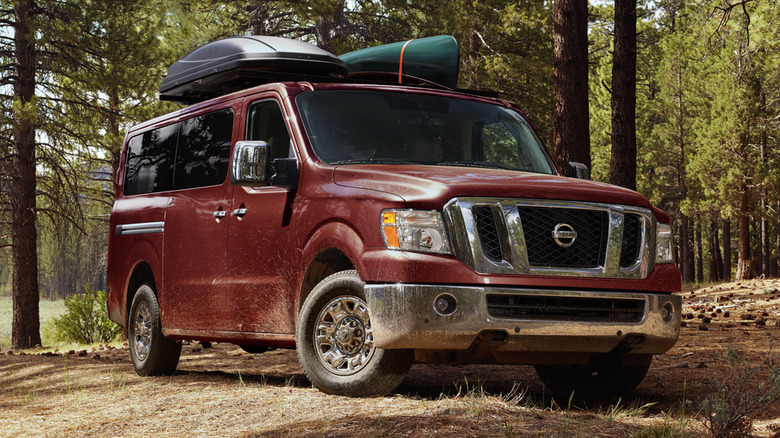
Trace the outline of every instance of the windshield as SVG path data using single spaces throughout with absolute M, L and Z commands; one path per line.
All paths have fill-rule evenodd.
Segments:
M 327 164 L 392 163 L 459 166 L 491 167 L 551 174 L 555 171 L 538 138 L 522 115 L 512 109 L 477 101 L 420 94 L 371 91 L 322 90 L 301 93 L 295 98 L 310 142 L 318 158 Z

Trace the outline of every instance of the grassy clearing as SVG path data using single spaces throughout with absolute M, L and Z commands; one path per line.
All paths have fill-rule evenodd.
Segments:
M 11 339 L 13 314 L 12 309 L 12 297 L 0 297 L 0 350 L 4 350 L 9 348 Z M 41 300 L 39 304 L 39 309 L 43 340 L 43 345 L 52 345 L 51 339 L 43 329 L 48 321 L 55 317 L 63 315 L 66 311 L 64 300 L 60 299 L 55 301 Z

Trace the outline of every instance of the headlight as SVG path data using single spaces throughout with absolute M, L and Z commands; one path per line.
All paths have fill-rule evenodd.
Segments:
M 397 210 L 383 210 L 382 215 L 382 233 L 385 244 L 388 249 L 402 250 L 446 254 L 451 254 L 451 251 L 441 213 L 437 211 L 405 210 Z
M 657 223 L 656 248 L 656 264 L 674 263 L 674 255 L 673 238 L 671 226 L 668 224 Z

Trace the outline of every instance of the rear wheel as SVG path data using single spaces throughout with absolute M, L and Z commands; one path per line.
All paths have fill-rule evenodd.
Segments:
M 413 353 L 408 350 L 386 350 L 378 348 L 374 345 L 372 327 L 363 289 L 364 285 L 354 270 L 336 273 L 326 278 L 315 287 L 304 303 L 300 311 L 296 334 L 298 358 L 307 377 L 317 388 L 326 393 L 358 397 L 385 395 L 397 387 L 406 375 L 413 360 Z
M 168 339 L 162 334 L 158 301 L 152 288 L 145 283 L 137 289 L 130 310 L 128 324 L 128 340 L 131 359 L 137 374 L 141 376 L 164 375 L 172 374 L 177 366 L 181 351 L 181 342 Z
M 556 397 L 569 398 L 573 392 L 575 398 L 581 399 L 596 398 L 605 398 L 624 395 L 637 387 L 643 380 L 649 368 L 653 355 L 608 354 L 595 357 L 590 364 L 583 366 L 536 366 L 536 371 L 540 379 L 544 384 Z

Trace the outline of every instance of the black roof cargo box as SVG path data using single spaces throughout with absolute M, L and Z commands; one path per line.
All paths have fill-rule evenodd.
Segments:
M 194 103 L 263 83 L 291 80 L 299 80 L 309 76 L 332 77 L 344 77 L 347 72 L 344 62 L 334 55 L 311 44 L 295 40 L 268 36 L 241 36 L 226 38 L 209 43 L 192 51 L 171 66 L 160 87 L 160 99 L 186 103 Z

